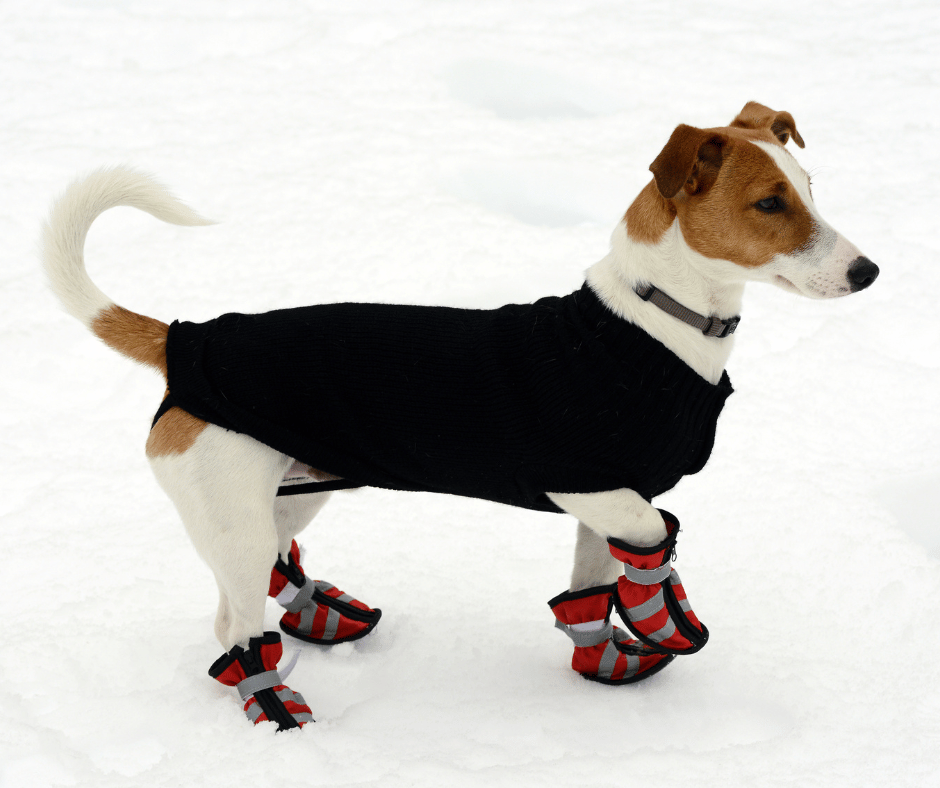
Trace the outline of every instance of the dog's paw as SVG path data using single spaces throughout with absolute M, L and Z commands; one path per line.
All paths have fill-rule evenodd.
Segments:
M 609 684 L 629 684 L 648 678 L 663 669 L 674 658 L 660 650 L 642 643 L 611 623 L 612 594 L 616 592 L 616 585 L 590 588 L 575 592 L 564 592 L 548 602 L 556 618 L 556 627 L 565 633 L 575 644 L 571 667 L 587 679 Z
M 209 669 L 209 675 L 224 685 L 235 687 L 244 703 L 244 712 L 254 724 L 267 721 L 277 722 L 279 731 L 300 727 L 314 721 L 311 710 L 302 696 L 285 685 L 277 671 L 277 666 L 282 654 L 281 636 L 275 632 L 265 632 L 262 636 L 250 639 L 248 647 L 236 646 L 217 660 Z
M 272 571 L 269 594 L 287 610 L 279 623 L 283 632 L 304 641 L 324 645 L 333 645 L 362 638 L 373 630 L 381 618 L 381 610 L 370 607 L 325 581 L 313 580 L 306 576 L 300 563 L 300 549 L 297 542 L 293 541 L 286 563 L 279 558 Z

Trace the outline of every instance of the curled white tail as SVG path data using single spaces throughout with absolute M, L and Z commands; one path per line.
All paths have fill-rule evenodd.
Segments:
M 161 330 L 165 339 L 165 324 L 120 308 L 95 285 L 87 273 L 84 261 L 84 243 L 91 224 L 104 211 L 116 206 L 130 206 L 145 211 L 166 222 L 189 226 L 212 224 L 174 197 L 167 189 L 148 176 L 123 167 L 115 167 L 97 171 L 72 183 L 54 205 L 48 220 L 43 226 L 41 251 L 43 264 L 52 289 L 69 313 L 75 317 L 113 348 L 143 363 L 160 367 L 154 352 Z

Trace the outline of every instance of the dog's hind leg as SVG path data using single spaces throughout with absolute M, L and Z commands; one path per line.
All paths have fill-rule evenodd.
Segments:
M 274 517 L 277 530 L 278 542 L 278 555 L 280 559 L 286 562 L 295 539 L 322 509 L 334 493 L 324 492 L 277 497 L 274 500 Z
M 274 506 L 278 535 L 278 559 L 271 573 L 269 594 L 287 610 L 279 622 L 282 631 L 304 641 L 327 645 L 359 639 L 370 633 L 376 626 L 381 616 L 381 610 L 370 607 L 325 581 L 309 579 L 303 571 L 299 546 L 294 538 L 322 508 L 332 493 L 328 492 L 277 497 Z
M 272 504 L 279 483 L 290 459 L 246 436 L 206 424 L 187 446 L 171 445 L 159 439 L 195 419 L 177 408 L 172 408 L 155 424 L 148 442 L 148 456 L 157 479 L 176 507 L 198 553 L 213 571 L 220 590 L 220 603 L 215 634 L 226 651 L 236 645 L 245 646 L 250 638 L 261 636 L 265 602 L 271 569 L 277 559 L 278 537 Z
M 243 701 L 245 713 L 253 722 L 276 721 L 280 730 L 297 727 L 313 720 L 311 713 L 303 698 L 283 684 L 276 670 L 282 651 L 279 632 L 264 632 L 264 615 L 272 568 L 278 557 L 278 536 L 273 506 L 276 490 L 291 459 L 245 436 L 200 422 L 175 407 L 162 416 L 148 438 L 148 454 L 156 477 L 175 505 L 198 552 L 213 571 L 219 590 L 219 604 L 215 627 L 216 635 L 226 652 L 209 669 L 210 676 L 227 685 L 236 687 Z

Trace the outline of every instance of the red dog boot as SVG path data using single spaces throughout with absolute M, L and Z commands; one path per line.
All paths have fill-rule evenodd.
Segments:
M 280 626 L 285 633 L 308 642 L 329 645 L 359 639 L 373 630 L 381 616 L 381 610 L 371 608 L 324 581 L 313 581 L 306 577 L 299 562 L 299 545 L 293 540 L 287 564 L 279 558 L 272 571 L 269 594 L 288 611 L 281 619 Z
M 277 721 L 279 731 L 300 727 L 313 720 L 311 711 L 300 694 L 293 691 L 283 683 L 276 669 L 282 654 L 281 635 L 276 632 L 265 632 L 263 636 L 250 639 L 248 649 L 237 646 L 219 658 L 209 669 L 209 675 L 227 686 L 234 686 L 245 703 L 244 712 L 254 724 L 264 721 Z
M 657 651 L 669 654 L 691 654 L 702 648 L 708 640 L 708 631 L 692 611 L 678 575 L 671 567 L 679 525 L 677 518 L 668 512 L 659 510 L 665 521 L 668 535 L 664 541 L 653 547 L 638 547 L 612 537 L 608 538 L 609 547 L 613 556 L 624 563 L 624 576 L 619 578 L 614 601 L 617 611 L 630 631 L 643 643 Z
M 557 619 L 556 626 L 572 639 L 575 647 L 571 667 L 587 679 L 609 684 L 629 684 L 648 678 L 661 670 L 675 658 L 653 650 L 629 637 L 627 633 L 611 624 L 610 615 L 614 585 L 561 594 L 548 602 Z

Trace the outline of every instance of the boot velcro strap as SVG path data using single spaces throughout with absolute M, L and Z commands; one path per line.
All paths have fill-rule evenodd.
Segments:
M 336 588 L 335 586 L 326 581 L 315 581 L 315 588 L 330 600 L 335 600 L 341 602 L 350 603 L 356 600 L 352 595 L 346 593 L 342 593 L 338 596 L 334 597 L 329 597 L 326 593 Z
M 669 576 L 671 572 L 671 558 L 663 565 L 654 569 L 638 569 L 624 562 L 624 575 L 630 581 L 640 585 L 653 585 L 665 581 Z
M 270 689 L 283 683 L 283 682 L 276 669 L 250 676 L 237 684 L 236 689 L 243 701 L 261 690 Z
M 315 584 L 305 577 L 303 585 L 299 587 L 294 597 L 289 601 L 282 601 L 285 595 L 283 590 L 278 596 L 277 600 L 288 612 L 295 613 L 299 612 L 308 605 L 316 589 Z M 294 585 L 289 583 L 288 586 Z
M 556 620 L 555 627 L 565 633 L 573 642 L 576 647 L 591 647 L 604 642 L 612 636 L 614 628 L 612 622 L 608 619 L 600 629 L 583 631 L 575 630 L 569 625 L 565 625 L 560 621 Z

